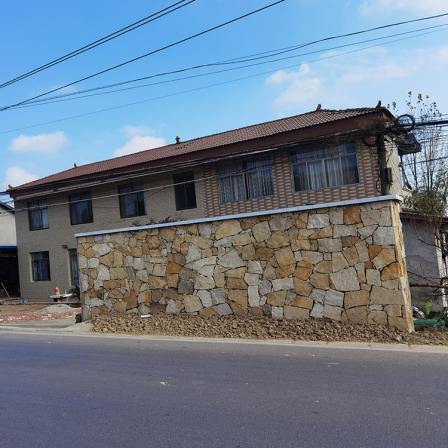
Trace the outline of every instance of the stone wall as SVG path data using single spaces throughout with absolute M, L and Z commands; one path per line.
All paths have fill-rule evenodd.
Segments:
M 412 331 L 412 318 L 398 202 L 389 201 L 279 214 L 172 227 L 165 227 L 78 238 L 78 247 L 84 317 L 107 313 L 148 313 L 153 306 L 162 307 L 168 313 L 186 312 L 204 316 L 236 314 L 265 314 L 277 319 L 325 318 L 382 324 Z

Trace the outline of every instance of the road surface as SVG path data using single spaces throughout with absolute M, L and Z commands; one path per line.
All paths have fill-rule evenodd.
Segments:
M 444 447 L 448 445 L 448 354 L 440 354 L 282 346 L 163 341 L 57 336 L 0 334 L 0 447 L 5 448 L 61 448 L 208 447 L 306 447 L 331 448 Z

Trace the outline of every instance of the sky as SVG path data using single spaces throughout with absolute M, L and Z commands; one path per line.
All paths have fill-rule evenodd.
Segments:
M 444 113 L 448 113 L 448 90 L 445 85 L 448 62 L 448 28 L 441 27 L 337 49 L 333 47 L 447 23 L 448 16 L 436 19 L 321 43 L 279 56 L 295 56 L 285 60 L 103 95 L 0 111 L 0 190 L 79 165 L 173 143 L 177 135 L 184 140 L 314 110 L 318 104 L 334 109 L 376 105 L 380 99 L 384 105 L 396 100 L 403 111 L 407 91 L 429 95 Z M 191 66 L 236 58 L 395 22 L 448 12 L 448 0 L 288 0 L 252 16 L 121 68 L 67 88 L 57 93 L 70 93 L 85 89 Z M 17 0 L 3 4 L 0 18 L 0 82 L 6 81 L 108 34 L 174 2 L 174 0 L 108 0 L 78 0 L 74 2 Z M 197 0 L 184 8 L 70 60 L 0 90 L 0 106 L 9 105 L 61 86 L 103 69 L 201 31 L 273 2 L 269 0 Z M 219 70 L 221 65 L 142 82 L 137 85 Z

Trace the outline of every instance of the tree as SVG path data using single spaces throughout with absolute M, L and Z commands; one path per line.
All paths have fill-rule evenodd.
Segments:
M 412 191 L 412 195 L 405 199 L 405 207 L 417 212 L 436 217 L 445 216 L 447 206 L 448 184 L 447 168 L 448 156 L 448 142 L 445 130 L 442 125 L 418 126 L 412 131 L 421 148 L 421 152 L 408 155 L 402 157 L 402 174 L 405 185 Z M 415 96 L 412 92 L 408 92 L 403 111 L 395 101 L 389 107 L 394 114 L 404 113 L 412 115 L 417 123 L 442 119 L 442 115 L 435 101 L 431 101 L 429 96 L 420 93 Z

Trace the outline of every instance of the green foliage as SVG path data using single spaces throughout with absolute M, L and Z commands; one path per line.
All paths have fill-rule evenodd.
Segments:
M 425 318 L 429 319 L 431 317 L 433 302 L 431 298 L 428 298 L 423 304 L 423 310 L 422 310 L 425 316 Z
M 446 201 L 446 197 L 438 191 L 428 191 L 424 192 L 414 192 L 411 196 L 404 198 L 404 204 L 405 208 L 413 211 L 427 215 L 436 216 L 444 216 L 447 204 Z

